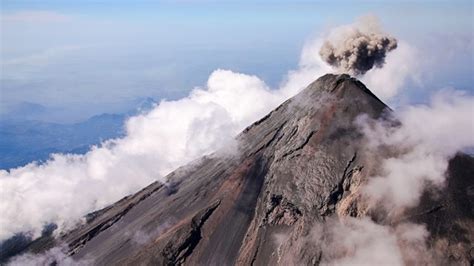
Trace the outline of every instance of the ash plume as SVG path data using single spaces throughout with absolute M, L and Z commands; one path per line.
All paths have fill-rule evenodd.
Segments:
M 387 53 L 397 48 L 397 40 L 381 31 L 377 18 L 372 16 L 360 18 L 355 24 L 337 28 L 331 32 L 330 36 L 323 44 L 319 52 L 322 59 L 329 64 L 343 72 L 353 75 L 362 75 L 374 67 L 381 68 L 384 64 Z

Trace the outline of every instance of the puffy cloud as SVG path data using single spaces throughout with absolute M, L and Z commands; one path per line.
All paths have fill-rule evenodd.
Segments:
M 71 258 L 64 253 L 61 247 L 55 247 L 42 254 L 35 254 L 29 253 L 19 256 L 18 256 L 11 260 L 8 264 L 10 266 L 26 266 L 49 265 L 53 265 L 82 266 L 91 265 L 92 260 L 86 259 L 78 261 Z
M 402 89 L 406 88 L 405 84 L 410 81 L 420 85 L 420 80 L 421 72 L 420 74 L 419 54 L 417 50 L 401 39 L 398 44 L 398 48 L 392 52 L 387 54 L 384 67 L 380 68 L 373 68 L 360 78 L 381 100 L 386 101 L 390 100 L 401 93 Z
M 379 121 L 369 121 L 365 118 L 361 118 L 358 122 L 367 138 L 369 146 L 375 149 L 385 146 L 396 152 L 390 157 L 382 161 L 382 175 L 371 178 L 366 187 L 366 193 L 373 199 L 384 203 L 387 208 L 402 208 L 416 205 L 427 184 L 442 186 L 446 178 L 445 173 L 447 169 L 449 159 L 457 152 L 465 149 L 474 147 L 474 126 L 472 122 L 472 115 L 474 111 L 474 97 L 459 91 L 445 90 L 434 94 L 429 105 L 419 105 L 402 108 L 393 115 L 401 123 L 396 126 L 387 122 Z
M 424 226 L 408 223 L 403 224 L 393 227 L 377 224 L 367 218 L 358 218 L 346 217 L 342 219 L 331 219 L 322 224 L 314 227 L 310 235 L 310 241 L 316 241 L 322 245 L 322 256 L 321 261 L 322 265 L 388 265 L 425 264 L 430 262 L 429 251 L 425 244 L 425 240 L 428 234 Z

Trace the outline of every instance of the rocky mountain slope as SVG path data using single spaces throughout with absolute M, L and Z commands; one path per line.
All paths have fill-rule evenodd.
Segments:
M 57 239 L 45 237 L 29 245 L 28 251 L 39 252 L 56 245 L 61 245 L 72 258 L 98 265 L 233 265 L 316 265 L 326 261 L 322 243 L 309 239 L 308 235 L 315 226 L 333 217 L 368 217 L 380 224 L 393 226 L 402 220 L 425 224 L 430 233 L 429 245 L 436 251 L 438 263 L 473 264 L 474 192 L 474 158 L 460 154 L 450 161 L 448 184 L 443 193 L 425 194 L 420 205 L 390 219 L 386 215 L 371 208 L 361 197 L 360 186 L 377 171 L 383 152 L 376 154 L 367 150 L 365 139 L 353 122 L 361 113 L 373 118 L 382 118 L 391 111 L 359 81 L 346 75 L 327 75 L 320 78 L 303 91 L 246 129 L 237 138 L 239 150 L 232 153 L 220 151 L 196 161 L 171 173 L 166 184 L 155 183 L 107 208 L 88 215 L 87 223 Z M 279 240 L 279 236 L 284 236 L 284 241 Z

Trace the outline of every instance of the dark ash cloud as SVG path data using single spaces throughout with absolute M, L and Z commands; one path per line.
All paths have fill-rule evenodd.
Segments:
M 364 74 L 369 70 L 375 67 L 382 67 L 385 62 L 385 58 L 387 53 L 397 48 L 397 40 L 389 35 L 383 33 L 379 30 L 378 21 L 374 18 L 370 17 L 369 19 L 365 18 L 354 25 L 336 29 L 332 34 L 338 37 L 324 41 L 319 53 L 324 61 L 342 71 L 354 75 L 360 75 Z

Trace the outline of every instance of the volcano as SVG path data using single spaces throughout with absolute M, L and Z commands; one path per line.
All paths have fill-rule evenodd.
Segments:
M 57 237 L 45 236 L 26 245 L 25 251 L 40 253 L 59 245 L 72 259 L 98 265 L 315 265 L 325 263 L 326 254 L 322 242 L 310 240 L 308 236 L 314 227 L 337 217 L 367 218 L 375 223 L 390 227 L 406 221 L 425 225 L 429 233 L 427 245 L 433 250 L 436 263 L 472 265 L 474 257 L 472 242 L 474 235 L 474 158 L 460 153 L 450 160 L 447 185 L 435 193 L 426 190 L 418 206 L 407 209 L 395 216 L 387 216 L 385 212 L 372 208 L 364 198 L 361 189 L 362 185 L 378 171 L 385 152 L 374 152 L 367 149 L 367 141 L 354 122 L 361 114 L 376 119 L 390 120 L 392 110 L 367 89 L 360 81 L 347 75 L 326 74 L 318 79 L 297 95 L 282 104 L 263 118 L 248 127 L 236 137 L 238 150 L 235 154 L 218 151 L 180 168 L 168 175 L 166 184 L 156 182 L 106 208 L 88 215 L 84 224 Z M 278 236 L 284 236 L 284 241 L 278 241 Z

